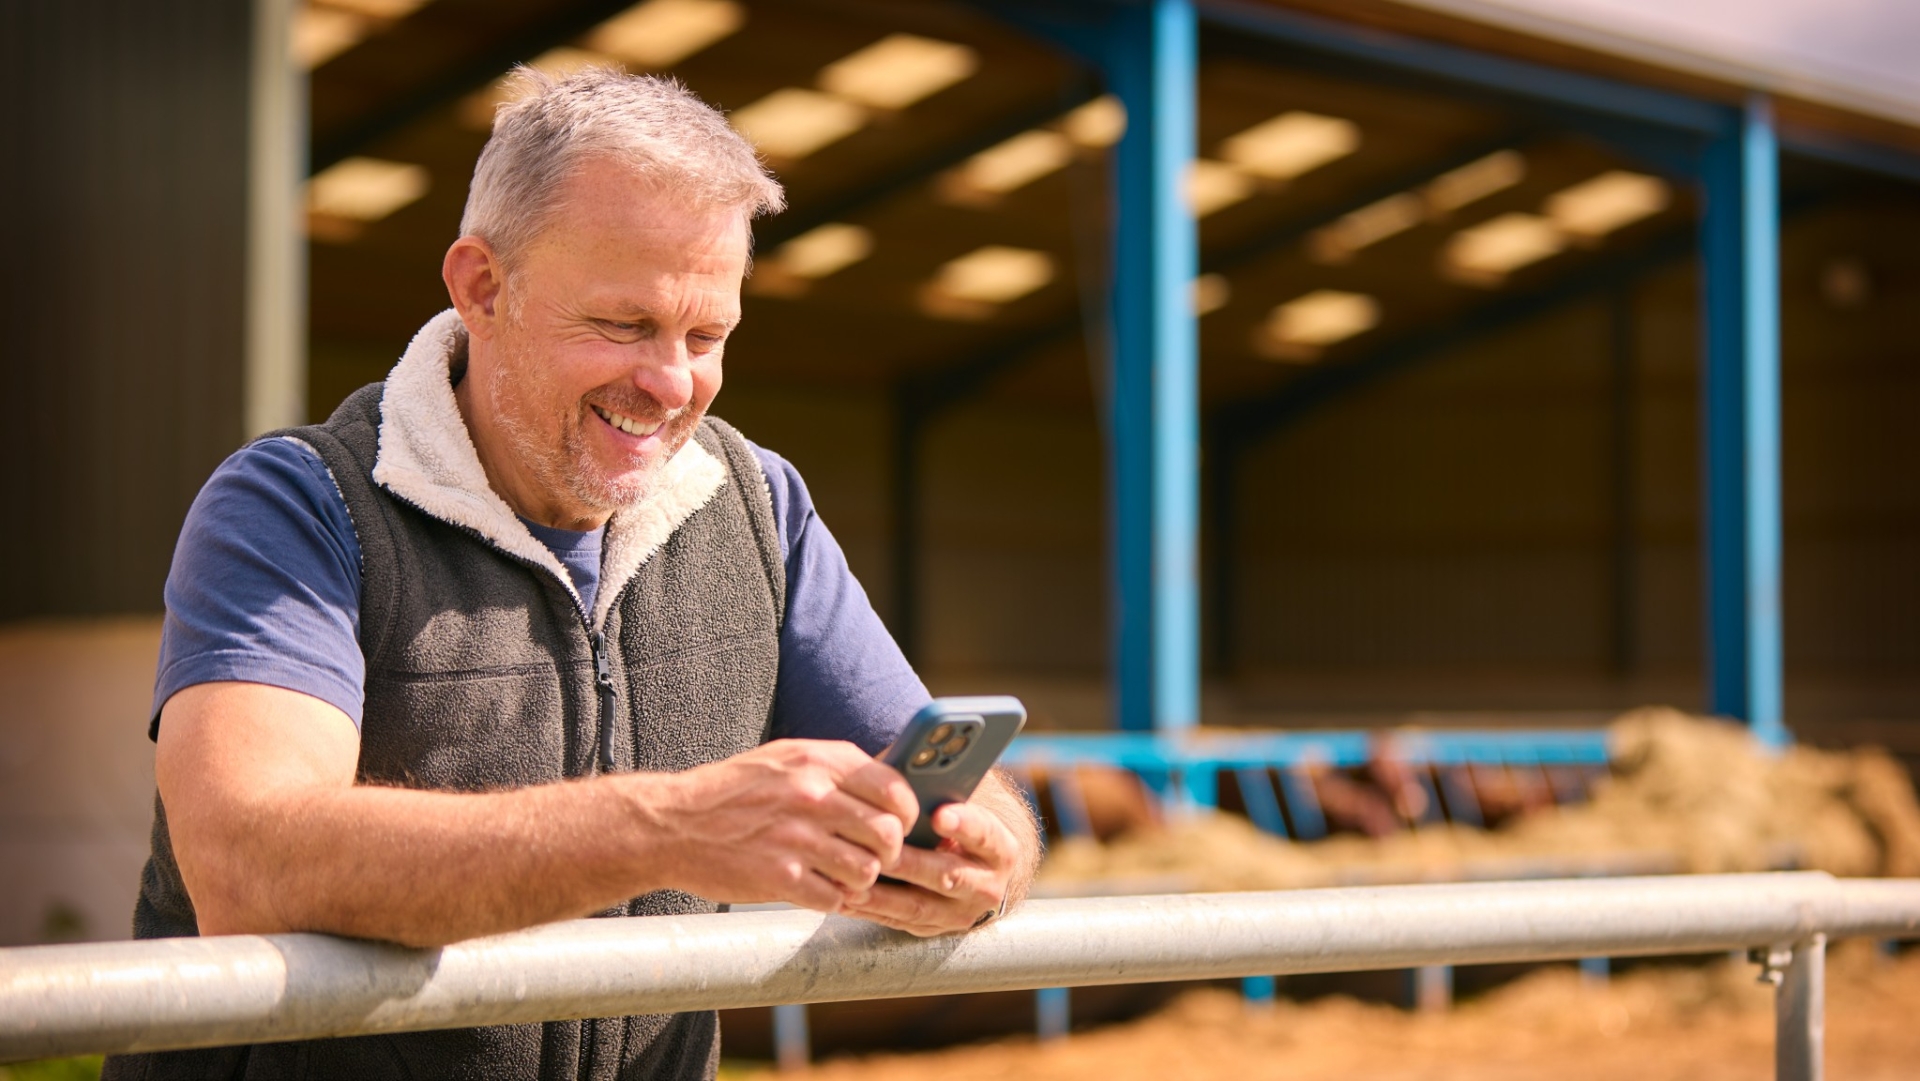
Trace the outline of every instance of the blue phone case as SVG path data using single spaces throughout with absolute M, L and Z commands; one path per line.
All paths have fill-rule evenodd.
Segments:
M 876 757 L 902 773 L 917 796 L 921 813 L 905 842 L 920 848 L 934 848 L 941 838 L 931 828 L 931 816 L 938 807 L 967 799 L 1025 723 L 1026 712 L 1022 703 L 1011 695 L 938 698 L 921 709 L 910 721 L 898 739 Z

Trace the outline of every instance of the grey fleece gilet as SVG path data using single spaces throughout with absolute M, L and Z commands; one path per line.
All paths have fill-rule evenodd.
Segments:
M 323 424 L 286 432 L 310 444 L 333 472 L 363 551 L 360 643 L 367 666 L 358 778 L 361 783 L 474 792 L 550 783 L 595 772 L 600 710 L 588 620 L 572 591 L 549 568 L 508 552 L 473 528 L 449 524 L 376 482 L 383 384 L 357 391 Z M 774 693 L 785 586 L 784 566 L 765 480 L 748 444 L 727 425 L 708 417 L 693 440 L 726 470 L 719 487 L 664 537 L 627 580 L 603 583 L 619 596 L 599 602 L 616 691 L 613 770 L 678 771 L 739 754 L 765 741 Z M 712 1078 L 718 1064 L 718 1015 L 702 1012 L 333 1039 L 110 1058 L 107 1078 L 414 1078 L 535 1079 Z M 172 853 L 163 809 L 157 799 L 153 846 L 135 916 L 136 938 L 195 935 L 195 916 Z M 717 906 L 682 892 L 665 890 L 632 899 L 607 916 L 709 913 Z

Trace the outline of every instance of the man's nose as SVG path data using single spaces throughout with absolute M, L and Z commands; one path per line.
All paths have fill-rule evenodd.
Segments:
M 650 395 L 665 409 L 670 411 L 686 408 L 691 402 L 693 394 L 693 382 L 690 358 L 685 349 L 677 344 L 664 344 L 655 350 L 649 350 L 634 367 L 631 377 L 634 386 Z

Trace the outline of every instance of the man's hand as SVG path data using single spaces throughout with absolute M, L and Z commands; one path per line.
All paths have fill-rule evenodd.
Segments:
M 649 799 L 665 847 L 663 872 L 676 886 L 712 900 L 726 902 L 784 901 L 831 914 L 867 897 L 880 875 L 901 860 L 904 836 L 919 814 L 914 794 L 899 773 L 847 742 L 811 740 L 781 740 L 671 778 L 649 777 L 645 783 L 665 786 Z
M 943 839 L 935 850 L 903 847 L 897 864 L 886 872 L 902 884 L 877 883 L 865 900 L 851 900 L 843 913 L 864 918 L 926 938 L 980 926 L 1024 897 L 1039 860 L 1038 830 L 1030 808 L 997 770 L 985 778 L 971 801 L 941 806 L 933 815 L 932 826 Z

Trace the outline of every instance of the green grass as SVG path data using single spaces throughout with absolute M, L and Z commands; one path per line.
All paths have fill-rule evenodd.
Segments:
M 81 1057 L 47 1060 L 0 1065 L 0 1081 L 98 1081 L 104 1060 L 98 1056 Z

